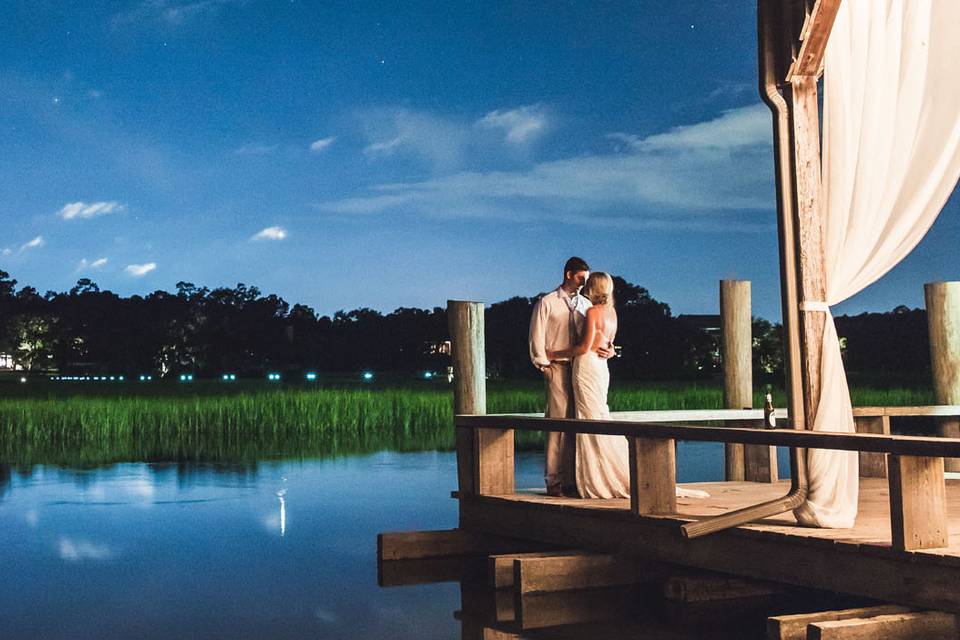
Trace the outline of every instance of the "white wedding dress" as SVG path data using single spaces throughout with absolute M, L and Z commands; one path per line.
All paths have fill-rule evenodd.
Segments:
M 576 437 L 576 463 L 575 470 L 577 490 L 582 498 L 605 499 L 630 497 L 629 451 L 627 437 L 578 433 Z M 592 351 L 574 359 L 572 367 L 573 384 L 577 419 L 610 420 L 610 415 L 607 400 L 610 378 L 607 361 Z M 706 492 L 677 487 L 675 494 L 679 497 L 704 498 L 710 496 Z

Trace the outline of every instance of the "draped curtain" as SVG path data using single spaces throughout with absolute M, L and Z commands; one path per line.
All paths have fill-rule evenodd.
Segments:
M 960 177 L 960 73 L 960 0 L 843 0 L 825 51 L 823 138 L 823 231 L 827 300 L 805 305 L 805 313 L 825 317 L 821 367 L 821 395 L 813 430 L 854 432 L 852 410 L 837 334 L 828 306 L 837 304 L 873 283 L 906 257 L 929 230 Z M 795 511 L 803 525 L 841 528 L 853 526 L 858 508 L 858 453 L 810 449 L 807 454 L 810 489 L 807 502 Z

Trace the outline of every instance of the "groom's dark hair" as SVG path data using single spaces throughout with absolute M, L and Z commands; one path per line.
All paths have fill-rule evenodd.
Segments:
M 590 268 L 586 262 L 581 258 L 575 256 L 568 259 L 564 266 L 564 275 L 568 272 L 576 273 L 582 271 L 589 271 Z

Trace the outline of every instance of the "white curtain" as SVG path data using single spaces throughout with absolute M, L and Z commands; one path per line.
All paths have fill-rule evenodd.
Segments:
M 926 234 L 956 185 L 960 166 L 960 0 L 842 0 L 825 55 L 823 143 L 824 230 L 827 305 L 836 305 L 873 283 L 901 261 Z M 841 528 L 853 526 L 857 511 L 858 469 L 856 452 L 809 450 L 807 455 L 810 489 L 807 503 L 795 511 L 803 525 Z M 821 397 L 813 430 L 854 432 L 851 404 L 834 323 L 828 309 L 812 315 L 825 317 L 821 372 Z

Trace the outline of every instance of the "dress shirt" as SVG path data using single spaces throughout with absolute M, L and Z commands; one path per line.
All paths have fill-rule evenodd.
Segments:
M 530 324 L 529 339 L 530 358 L 535 367 L 542 368 L 551 364 L 546 354 L 547 350 L 560 351 L 577 345 L 578 336 L 582 333 L 586 310 L 592 305 L 588 299 L 578 293 L 573 296 L 569 295 L 559 286 L 556 290 L 542 296 L 534 306 Z M 569 361 L 569 358 L 559 358 L 558 361 Z

